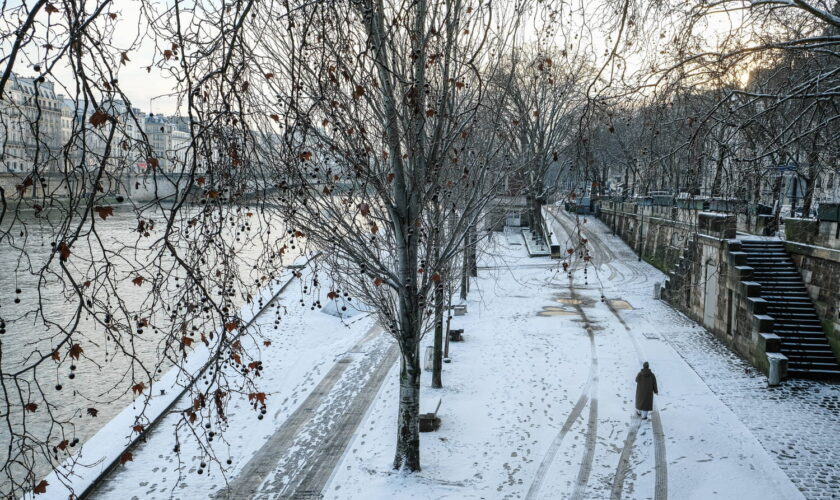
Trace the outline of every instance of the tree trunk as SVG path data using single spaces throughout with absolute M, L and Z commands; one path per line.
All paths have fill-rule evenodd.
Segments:
M 450 344 L 449 334 L 451 326 L 452 312 L 452 290 L 450 286 L 447 295 L 447 309 L 446 330 L 444 334 L 444 351 L 443 355 L 445 359 L 449 357 L 449 342 Z
M 627 198 L 627 194 L 629 186 L 629 173 L 630 169 L 628 165 L 625 165 L 624 176 L 624 185 L 621 193 L 622 199 L 622 200 L 626 200 Z
M 802 203 L 802 218 L 809 218 L 812 204 L 813 204 L 813 198 L 815 187 L 817 174 L 813 172 L 809 172 L 809 176 L 805 179 L 805 191 Z
M 413 341 L 411 345 L 404 345 L 401 358 L 399 403 L 397 427 L 398 433 L 396 451 L 394 462 L 394 469 L 405 469 L 413 472 L 421 470 L 420 461 L 419 419 L 420 389 L 420 377 L 419 344 Z
M 438 283 L 435 288 L 435 331 L 434 335 L 432 388 L 442 388 L 442 372 L 443 328 L 444 288 L 443 283 Z
M 475 223 L 470 225 L 468 230 L 469 234 L 469 276 L 473 277 L 477 277 L 477 231 Z
M 460 297 L 462 301 L 466 301 L 468 292 L 469 282 L 468 272 L 469 264 L 469 232 L 467 232 L 464 238 L 464 245 L 462 267 L 461 272 L 461 276 Z
M 817 163 L 819 159 L 816 147 L 816 137 L 811 150 L 808 154 L 808 173 L 802 207 L 803 218 L 809 218 L 811 207 L 813 203 L 813 199 L 816 181 L 819 174 L 819 170 L 817 167 Z
M 711 197 L 721 197 L 721 186 L 723 173 L 724 157 L 725 147 L 721 144 L 718 148 L 718 155 L 716 161 L 715 173 L 713 181 L 711 188 Z

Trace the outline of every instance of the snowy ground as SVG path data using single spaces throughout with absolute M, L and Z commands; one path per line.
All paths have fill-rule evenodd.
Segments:
M 483 264 L 468 315 L 454 318 L 454 327 L 465 329 L 466 342 L 452 345 L 452 364 L 445 366 L 444 390 L 423 389 L 423 411 L 431 410 L 442 397 L 440 431 L 422 435 L 422 472 L 411 476 L 390 472 L 397 387 L 394 379 L 387 382 L 363 425 L 367 435 L 358 435 L 324 493 L 325 498 L 453 498 L 560 498 L 793 499 L 803 497 L 754 435 L 669 343 L 670 336 L 694 331 L 695 326 L 652 297 L 653 282 L 664 278 L 659 272 L 637 259 L 623 243 L 607 233 L 599 222 L 590 220 L 584 227 L 593 247 L 593 262 L 601 263 L 598 270 L 576 270 L 572 282 L 547 259 L 526 259 L 523 247 L 509 245 L 506 238 L 498 237 Z M 634 378 L 642 360 L 648 360 L 659 379 L 658 411 L 652 420 L 640 421 L 633 412 Z M 567 215 L 560 215 L 565 225 L 553 224 L 562 242 L 575 225 Z M 691 354 L 732 364 L 733 360 L 718 350 Z M 601 293 L 613 303 L 600 302 Z
M 180 415 L 172 414 L 156 427 L 147 441 L 133 450 L 133 460 L 118 468 L 91 496 L 104 499 L 150 499 L 163 498 L 206 499 L 218 494 L 230 481 L 232 485 L 244 469 L 250 478 L 259 477 L 270 481 L 276 479 L 271 470 L 257 471 L 251 459 L 265 454 L 266 443 L 282 445 L 270 458 L 283 464 L 284 469 L 293 471 L 316 448 L 310 442 L 330 433 L 334 424 L 326 408 L 337 414 L 345 409 L 340 403 L 336 409 L 335 398 L 353 400 L 359 391 L 357 381 L 365 381 L 370 359 L 379 359 L 393 343 L 375 327 L 371 315 L 363 314 L 344 320 L 300 304 L 302 281 L 296 280 L 277 302 L 281 311 L 278 328 L 274 328 L 277 314 L 266 314 L 258 319 L 258 324 L 272 341 L 270 346 L 261 348 L 265 365 L 260 386 L 266 390 L 268 412 L 262 420 L 244 396 L 233 401 L 228 417 L 229 425 L 215 449 L 221 463 L 213 462 L 199 450 L 193 439 L 182 440 L 180 457 L 173 452 L 173 427 Z M 278 443 L 277 432 L 290 424 L 295 424 L 295 432 L 281 436 Z M 323 410 L 318 415 L 301 407 L 316 403 Z M 201 473 L 197 472 L 202 462 L 208 464 Z M 253 498 L 249 495 L 235 498 Z
M 95 498 L 244 498 L 410 499 L 521 498 L 789 499 L 806 498 L 840 498 L 840 477 L 832 467 L 840 458 L 840 389 L 835 385 L 798 381 L 776 390 L 705 331 L 652 296 L 653 283 L 665 277 L 642 262 L 596 219 L 580 226 L 591 243 L 594 267 L 574 269 L 572 281 L 549 258 L 528 258 L 520 236 L 497 235 L 488 243 L 465 315 L 453 318 L 452 328 L 465 328 L 465 342 L 451 344 L 452 363 L 444 365 L 444 389 L 430 389 L 430 372 L 424 372 L 421 412 L 432 411 L 440 399 L 441 429 L 421 436 L 423 472 L 408 475 L 391 471 L 398 390 L 393 344 L 366 316 L 348 327 L 336 318 L 298 306 L 299 292 L 291 289 L 283 301 L 289 311 L 263 358 L 272 360 L 263 377 L 271 389 L 267 418 L 258 421 L 245 400 L 234 407 L 224 449 L 233 462 L 222 471 L 215 463 L 198 476 L 201 453 L 182 443 L 181 464 L 172 452 L 172 435 L 164 422 L 121 470 L 96 491 Z M 660 394 L 651 420 L 640 420 L 633 411 L 634 378 L 643 360 L 648 360 L 659 381 Z M 575 220 L 558 211 L 553 227 L 563 245 L 575 231 Z

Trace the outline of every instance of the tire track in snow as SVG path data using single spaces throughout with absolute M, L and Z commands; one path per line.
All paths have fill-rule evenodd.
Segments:
M 597 415 L 598 401 L 595 396 L 590 399 L 590 408 L 586 438 L 584 456 L 581 464 L 572 496 L 572 500 L 581 500 L 585 497 L 594 458 L 597 434 Z M 594 389 L 597 384 L 593 384 L 590 390 Z
M 550 210 L 552 216 L 562 228 L 571 237 L 577 227 L 581 233 L 591 243 L 596 259 L 606 265 L 610 271 L 610 274 L 606 281 L 614 286 L 626 283 L 635 283 L 639 275 L 633 267 L 626 266 L 632 275 L 628 277 L 613 263 L 617 260 L 615 253 L 607 244 L 602 241 L 600 237 L 587 228 L 585 228 L 575 220 L 571 220 L 571 215 L 563 211 L 559 211 L 560 215 Z M 574 228 L 570 229 L 568 224 L 574 224 Z M 616 275 L 621 278 L 616 281 L 615 279 Z M 564 224 L 564 219 L 569 223 Z
M 664 433 L 658 409 L 655 406 L 651 415 L 653 430 L 655 454 L 655 467 L 656 471 L 655 478 L 655 489 L 654 500 L 666 500 L 668 488 L 667 479 L 667 468 Z
M 592 352 L 592 369 L 594 373 L 590 387 L 590 409 L 586 432 L 584 454 L 578 474 L 572 496 L 572 500 L 582 500 L 585 495 L 592 469 L 594 459 L 598 426 L 598 390 L 599 386 L 598 359 L 595 350 L 594 331 L 591 322 L 584 311 L 580 301 L 576 301 L 576 309 L 583 320 L 590 340 Z M 577 298 L 571 285 L 572 297 Z
M 592 244 L 593 248 L 603 255 L 610 268 L 615 270 L 621 277 L 621 281 L 616 284 L 636 284 L 640 281 L 646 283 L 650 281 L 641 267 L 641 263 L 631 263 L 633 258 L 638 258 L 629 247 L 619 246 L 624 267 L 631 273 L 629 277 L 617 269 L 617 266 L 611 263 L 617 261 L 618 254 L 601 239 L 600 231 L 584 229 L 576 223 L 576 225 Z M 668 487 L 667 478 L 667 465 L 664 433 L 658 408 L 654 402 L 654 409 L 651 413 L 651 419 L 653 427 L 655 467 L 655 483 L 654 500 L 666 500 Z M 611 498 L 620 500 L 623 489 L 624 480 L 629 469 L 629 460 L 641 420 L 631 415 L 631 422 L 613 482 L 613 489 L 611 493 Z M 616 317 L 626 330 L 636 353 L 640 364 L 645 361 L 645 356 L 637 340 L 624 320 L 610 302 L 606 301 L 607 307 Z M 563 229 L 571 234 L 561 218 L 571 219 L 570 215 L 560 210 L 561 215 L 551 212 L 553 216 Z
M 589 385 L 591 384 L 592 369 L 590 372 L 590 379 L 586 382 L 583 392 L 564 423 L 561 429 L 555 437 L 548 449 L 545 456 L 540 464 L 536 475 L 526 495 L 526 500 L 535 499 L 542 485 L 542 483 L 565 436 L 571 428 L 580 415 L 588 400 Z
M 641 418 L 634 415 L 631 419 L 631 424 L 622 449 L 617 469 L 613 479 L 610 500 L 620 500 L 622 495 L 624 481 L 627 473 L 630 469 L 630 459 L 635 440 L 639 430 L 641 422 Z
M 667 476 L 667 464 L 664 433 L 658 409 L 655 403 L 651 416 L 654 440 L 655 476 L 654 500 L 666 500 L 668 487 Z M 624 481 L 628 468 L 628 462 L 639 426 L 638 417 L 631 417 L 630 430 L 620 457 L 613 483 L 611 499 L 620 500 Z M 606 301 L 607 307 L 616 317 L 624 327 L 630 339 L 640 364 L 644 362 L 645 357 L 637 340 L 624 320 L 610 302 Z M 635 435 L 630 440 L 630 431 Z
M 338 383 L 350 365 L 350 357 L 343 356 L 329 371 L 292 414 L 287 417 L 285 421 L 265 442 L 244 466 L 234 479 L 224 488 L 212 496 L 216 499 L 253 498 L 260 486 L 275 470 L 281 457 L 292 447 L 296 439 L 316 415 L 316 410 L 321 406 Z M 383 332 L 379 324 L 374 324 L 364 337 L 353 346 L 348 353 L 360 352 L 374 339 Z
M 286 488 L 284 495 L 293 498 L 323 498 L 323 490 L 331 477 L 334 470 L 344 455 L 368 409 L 378 394 L 385 377 L 398 359 L 399 351 L 397 344 L 393 342 L 381 362 L 377 366 L 374 373 L 365 385 L 363 389 L 348 406 L 341 425 L 334 431 L 330 439 L 318 448 L 317 453 L 308 461 L 300 480 L 295 486 Z
M 566 435 L 580 416 L 584 408 L 591 398 L 590 411 L 586 434 L 586 447 L 583 460 L 576 483 L 576 491 L 580 490 L 584 492 L 590 474 L 597 434 L 597 398 L 598 376 L 598 360 L 594 336 L 594 330 L 580 304 L 574 304 L 576 311 L 583 321 L 590 341 L 590 368 L 587 380 L 583 387 L 581 395 L 558 433 L 552 442 L 539 466 L 534 479 L 526 495 L 526 500 L 537 498 L 543 482 Z M 573 284 L 570 283 L 570 294 L 573 299 L 577 298 Z

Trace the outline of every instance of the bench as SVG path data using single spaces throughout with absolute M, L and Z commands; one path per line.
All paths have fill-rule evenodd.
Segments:
M 449 332 L 449 340 L 453 342 L 460 342 L 464 340 L 463 338 L 463 334 L 464 330 L 462 329 L 450 329 Z

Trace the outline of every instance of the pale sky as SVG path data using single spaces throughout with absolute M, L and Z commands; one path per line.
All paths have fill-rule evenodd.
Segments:
M 145 28 L 140 22 L 139 3 L 132 0 L 119 0 L 104 12 L 117 14 L 114 44 L 119 50 L 127 50 L 129 61 L 118 69 L 120 85 L 134 106 L 146 112 L 169 114 L 175 113 L 177 104 L 174 98 L 165 94 L 171 92 L 172 84 L 161 69 L 154 67 L 147 71 L 156 52 L 153 41 L 147 38 L 138 46 L 136 41 Z M 557 31 L 547 39 L 539 40 L 543 44 L 552 44 L 556 47 L 574 45 L 575 50 L 590 51 L 597 60 L 603 60 L 605 51 L 613 46 L 615 33 L 608 31 L 613 26 L 608 24 L 597 26 L 593 21 L 607 18 L 602 10 L 606 4 L 581 0 L 572 0 L 571 4 L 566 4 L 560 9 L 562 22 L 552 21 L 553 25 L 545 22 L 548 9 L 557 8 L 560 3 L 544 2 L 536 4 L 540 20 L 526 18 L 518 41 L 525 43 L 537 42 L 536 29 L 545 34 L 544 26 L 553 26 Z M 627 55 L 626 62 L 628 73 L 636 72 L 646 67 L 651 56 L 656 57 L 658 51 L 668 44 L 674 33 L 668 31 L 667 26 L 650 25 L 644 28 L 651 35 L 649 44 L 631 47 L 622 44 L 621 48 Z M 738 15 L 719 13 L 708 19 L 705 35 L 710 42 L 741 20 Z M 64 89 L 57 89 L 60 93 L 71 94 L 74 82 L 68 67 L 55 68 L 53 79 L 59 88 L 64 83 L 71 87 L 70 92 Z M 33 65 L 19 57 L 15 67 L 16 72 L 25 76 L 35 75 Z M 7 54 L 11 44 L 5 42 L 0 45 L 0 53 Z M 158 8 L 168 4 L 167 0 L 156 4 Z M 43 11 L 38 20 L 47 21 Z M 659 33 L 665 33 L 665 38 L 658 37 Z M 588 22 L 584 24 L 584 15 Z

